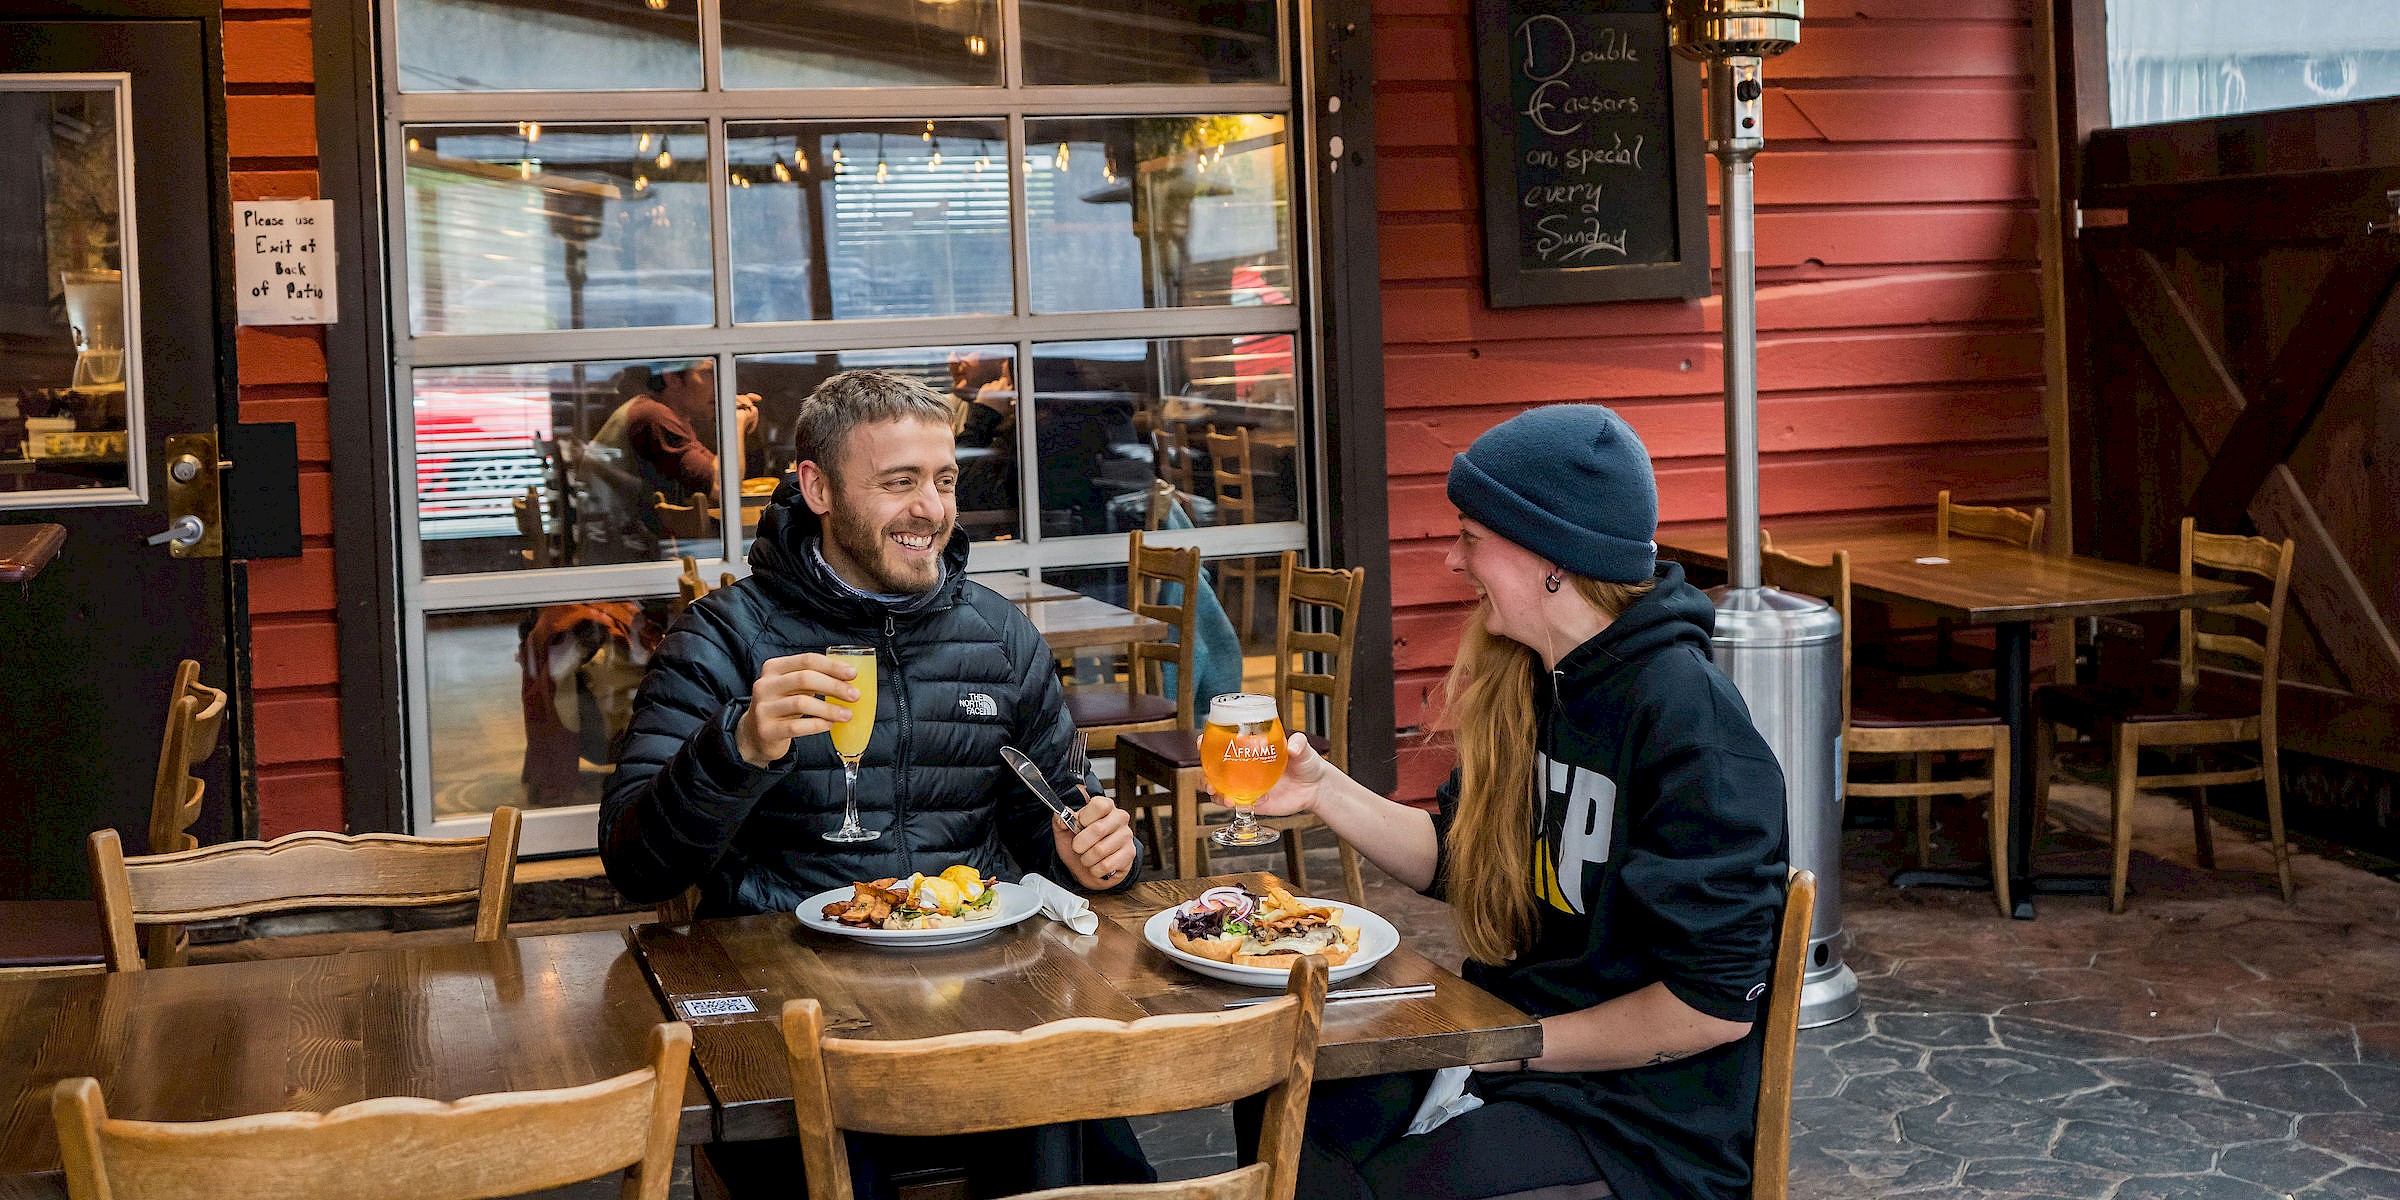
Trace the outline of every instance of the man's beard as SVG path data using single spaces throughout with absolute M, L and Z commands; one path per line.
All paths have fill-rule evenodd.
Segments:
M 838 511 L 827 516 L 826 536 L 850 561 L 867 574 L 872 591 L 888 595 L 925 593 L 941 583 L 943 572 L 943 552 L 951 530 L 906 520 L 883 528 L 856 516 Z M 935 552 L 923 574 L 912 573 L 887 535 L 893 533 L 931 533 Z

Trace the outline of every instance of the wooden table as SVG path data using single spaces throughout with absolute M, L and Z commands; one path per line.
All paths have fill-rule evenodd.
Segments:
M 984 585 L 1019 606 L 1082 598 L 1081 593 L 1018 573 L 969 575 L 970 581 Z
M 1133 642 L 1163 640 L 1171 629 L 1166 623 L 1093 598 L 1078 595 L 1072 598 L 1022 605 L 1022 610 L 1042 634 L 1054 653 L 1067 654 L 1082 648 L 1107 645 L 1125 645 Z
M 983 1029 L 1020 1030 L 1072 1016 L 1132 1021 L 1148 1015 L 1220 1011 L 1228 1001 L 1263 993 L 1192 974 L 1143 942 L 1139 929 L 1151 914 L 1219 883 L 1236 883 L 1259 890 L 1271 875 L 1151 882 L 1093 902 L 1103 921 L 1089 938 L 1039 916 L 975 942 L 939 949 L 893 951 L 806 930 L 789 913 L 697 922 L 687 927 L 640 925 L 631 936 L 660 993 L 671 1002 L 743 994 L 756 1002 L 756 1015 L 695 1026 L 694 1067 L 722 1108 L 718 1129 L 726 1141 L 787 1136 L 795 1125 L 779 1021 L 785 1000 L 812 995 L 825 1005 L 831 1028 L 850 1038 L 905 1039 Z M 1542 1044 L 1539 1023 L 1404 946 L 1343 988 L 1436 983 L 1433 996 L 1328 1005 L 1315 1074 L 1327 1079 L 1537 1056 Z
M 13 1098 L 0 1126 L 0 1197 L 63 1195 L 49 1095 L 57 1079 L 86 1075 L 99 1078 L 112 1117 L 193 1121 L 280 1110 L 324 1111 L 365 1098 L 398 1095 L 454 1100 L 479 1093 L 587 1084 L 647 1065 L 647 1032 L 662 1019 L 662 1008 L 620 930 L 0 983 L 0 1094 Z M 680 1141 L 697 1144 L 714 1137 L 714 1112 L 696 1075 L 687 1084 Z
M 2208 579 L 2185 582 L 2178 574 L 2081 556 L 2057 556 L 1983 540 L 1955 537 L 1936 547 L 1930 517 L 1778 521 L 1768 526 L 1777 550 L 1818 561 L 1838 550 L 1849 550 L 1854 597 L 1916 605 L 1955 621 L 1994 627 L 1996 649 L 1995 700 L 2010 724 L 2012 785 L 2009 874 L 2016 918 L 2033 919 L 2035 893 L 2088 894 L 2106 879 L 2039 875 L 2031 870 L 2034 799 L 2048 774 L 2030 762 L 2033 724 L 2030 659 L 2033 630 L 2038 622 L 2212 606 L 2241 598 L 2249 589 Z M 1722 569 L 1727 558 L 1723 523 L 1661 527 L 1657 538 L 1663 556 Z M 1906 885 L 1990 887 L 1988 875 L 1956 872 L 1902 871 L 1894 882 Z
M 64 544 L 65 528 L 52 522 L 0 526 L 0 583 L 28 584 L 49 564 Z

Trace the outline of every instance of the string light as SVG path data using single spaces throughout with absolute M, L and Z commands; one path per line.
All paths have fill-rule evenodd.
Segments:
M 888 175 L 887 164 L 879 159 L 876 165 L 875 178 L 878 184 L 886 182 Z
M 791 181 L 791 171 L 778 153 L 774 158 L 770 171 L 775 180 L 780 183 L 787 183 Z
M 805 175 L 810 171 L 810 161 L 804 149 L 796 145 L 793 163 L 793 169 Z
M 536 122 L 520 122 L 518 127 L 521 136 L 528 142 L 537 142 L 542 134 L 541 126 Z
M 1068 143 L 1061 141 L 1057 147 L 1054 158 L 1054 169 L 1063 173 L 1069 166 L 1070 153 Z
M 972 56 L 979 57 L 986 56 L 988 49 L 988 44 L 983 36 L 977 34 L 967 36 L 964 40 L 966 49 Z
M 925 123 L 925 127 L 922 136 L 922 140 L 929 144 L 933 143 L 934 137 L 934 122 L 929 120 Z
M 668 5 L 668 0 L 645 0 L 646 7 L 652 11 L 662 11 L 666 9 Z
M 407 139 L 407 145 L 408 151 L 412 154 L 420 152 L 421 148 L 420 140 L 416 136 L 412 136 Z
M 649 180 L 646 175 L 637 172 L 633 181 L 633 185 L 636 192 L 646 191 L 649 186 Z
M 655 160 L 656 167 L 663 171 L 671 169 L 674 164 L 674 159 L 671 153 L 670 142 L 662 136 L 660 143 L 660 151 Z
M 647 153 L 650 148 L 652 136 L 648 131 L 643 131 L 639 136 L 637 147 L 637 153 Z
M 929 173 L 936 171 L 941 166 L 942 156 L 939 143 L 935 140 L 927 168 Z

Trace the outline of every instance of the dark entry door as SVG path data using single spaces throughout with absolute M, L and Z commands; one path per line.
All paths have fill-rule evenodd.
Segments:
M 215 433 L 220 412 L 223 345 L 214 230 L 226 183 L 210 132 L 208 40 L 200 20 L 0 21 L 0 216 L 0 524 L 49 523 L 65 527 L 64 550 L 26 586 L 0 588 L 0 898 L 88 896 L 82 844 L 89 830 L 112 825 L 143 848 L 168 690 L 180 659 L 198 660 L 203 682 L 228 687 L 228 600 L 223 558 L 182 556 L 145 540 L 169 528 L 170 438 Z M 231 837 L 231 753 L 219 752 L 201 770 L 210 797 L 194 833 L 205 843 Z

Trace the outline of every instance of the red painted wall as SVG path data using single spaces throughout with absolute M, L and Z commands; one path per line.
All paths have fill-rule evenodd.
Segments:
M 1757 158 L 1762 512 L 1767 516 L 1922 508 L 1945 486 L 1967 500 L 2041 503 L 2046 489 L 2033 183 L 2030 8 L 2025 0 L 1847 0 L 1810 7 L 1800 46 L 1768 64 L 1767 151 Z M 1587 400 L 1617 407 L 1644 438 L 1658 470 L 1662 521 L 1723 518 L 1721 314 L 1715 299 L 1491 310 L 1483 300 L 1470 0 L 1376 0 L 1374 18 L 1397 715 L 1404 728 L 1428 723 L 1427 696 L 1449 667 L 1471 595 L 1440 563 L 1457 521 L 1442 492 L 1449 459 L 1483 430 L 1532 404 Z M 1422 735 L 1403 739 L 1400 797 L 1426 799 L 1452 764 L 1447 748 Z
M 261 835 L 343 827 L 331 523 L 326 367 L 321 329 L 311 326 L 241 329 L 236 335 L 241 419 L 246 422 L 292 422 L 297 426 L 303 557 L 249 564 L 256 758 Z M 226 0 L 225 69 L 233 199 L 308 198 L 319 196 L 310 19 L 307 0 Z

